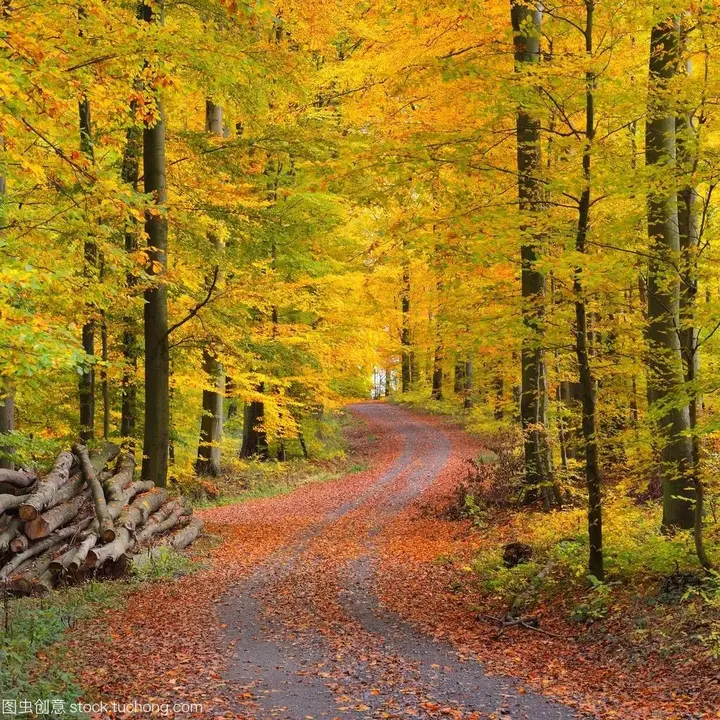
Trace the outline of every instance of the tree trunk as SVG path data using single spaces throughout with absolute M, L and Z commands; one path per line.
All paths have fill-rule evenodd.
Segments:
M 35 557 L 55 546 L 60 544 L 62 540 L 73 537 L 83 531 L 91 522 L 91 517 L 74 525 L 69 526 L 57 531 L 48 537 L 38 542 L 31 545 L 27 550 L 14 556 L 0 571 L 0 584 L 6 579 L 26 561 L 31 558 Z
M 108 441 L 110 432 L 110 396 L 107 370 L 108 356 L 108 337 L 106 316 L 103 310 L 101 314 L 102 319 L 101 326 L 101 356 L 103 363 L 103 367 L 101 373 L 101 387 L 103 403 L 103 440 Z
M 23 495 L 7 494 L 0 494 L 0 514 L 5 513 L 7 510 L 16 508 L 30 497 L 30 494 Z
M 200 440 L 196 465 L 196 473 L 203 475 L 218 476 L 221 471 L 221 452 L 219 444 L 222 438 L 223 410 L 223 379 L 222 366 L 206 347 L 203 351 L 203 370 L 206 377 L 206 381 L 214 384 L 214 390 L 203 389 L 203 413 L 201 421 Z
M 0 378 L 0 436 L 9 434 L 14 432 L 15 427 L 14 418 L 15 409 L 14 394 L 13 388 L 8 379 L 4 378 Z M 14 470 L 14 464 L 11 456 L 14 451 L 13 445 L 0 445 L 0 469 Z M 4 197 L 6 193 L 6 179 L 4 173 L 0 173 L 0 203 L 4 204 Z M 4 151 L 4 138 L 0 135 L 0 153 Z M 4 161 L 1 166 L 4 170 L 5 165 Z
M 121 435 L 129 447 L 133 447 L 136 429 L 137 407 L 137 389 L 136 385 L 137 363 L 140 352 L 137 325 L 134 317 L 129 315 L 124 318 L 124 327 L 122 344 L 124 362 L 121 386 Z M 139 128 L 132 127 L 127 130 L 121 175 L 122 181 L 130 185 L 135 192 L 138 188 L 141 135 Z M 125 249 L 128 254 L 134 254 L 138 247 L 137 239 L 133 227 L 126 227 L 124 238 Z M 129 294 L 133 294 L 137 282 L 134 273 L 128 272 L 126 280 Z
M 401 392 L 406 393 L 410 391 L 414 379 L 412 376 L 412 351 L 410 327 L 410 278 L 409 263 L 404 259 L 403 266 L 401 297 L 401 312 L 402 318 L 401 341 L 402 354 L 401 361 Z
M 521 282 L 523 323 L 526 333 L 522 343 L 521 358 L 522 383 L 520 409 L 524 436 L 526 499 L 530 502 L 542 497 L 547 508 L 556 503 L 559 497 L 552 475 L 552 461 L 547 433 L 547 394 L 544 352 L 545 277 L 537 265 L 541 241 L 532 225 L 531 216 L 543 213 L 543 192 L 539 175 L 542 168 L 540 141 L 540 122 L 520 106 L 517 113 L 516 127 L 519 207 L 521 216 L 527 214 L 529 227 L 522 227 L 524 237 L 521 249 Z M 515 63 L 518 72 L 539 62 L 542 12 L 539 8 L 532 8 L 512 0 L 511 17 L 514 35 Z
M 473 400 L 472 396 L 473 388 L 473 364 L 471 356 L 468 354 L 465 364 L 465 379 L 464 398 L 463 405 L 465 409 L 470 409 L 473 405 Z
M 269 458 L 269 451 L 266 433 L 262 425 L 264 413 L 264 403 L 260 401 L 253 401 L 245 404 L 243 428 L 243 439 L 239 457 L 244 458 L 257 457 L 264 460 Z M 258 388 L 258 392 L 263 392 L 265 385 L 261 383 Z
M 83 476 L 91 494 L 95 510 L 95 516 L 98 521 L 99 535 L 104 542 L 113 542 L 115 535 L 113 524 L 113 520 L 109 515 L 103 487 L 97 477 L 95 469 L 92 465 L 87 449 L 83 446 L 79 445 L 75 445 L 73 451 L 80 459 Z
M 165 121 L 161 98 L 156 95 L 157 115 L 153 125 L 146 124 L 143 133 L 144 192 L 153 197 L 155 206 L 146 216 L 145 229 L 148 240 L 147 258 L 149 275 L 158 277 L 155 283 L 145 291 L 144 321 L 145 359 L 145 420 L 142 469 L 142 478 L 151 481 L 158 487 L 165 487 L 167 480 L 169 441 L 169 355 L 167 290 L 164 279 L 167 268 L 167 222 L 163 212 L 167 197 L 165 162 Z M 162 2 L 143 6 L 143 19 L 149 23 L 162 23 L 163 6 Z
M 2 440 L 2 435 L 7 435 L 14 432 L 14 414 L 15 410 L 14 393 L 8 384 L 0 382 L 0 440 Z M 14 470 L 14 463 L 12 459 L 14 448 L 11 444 L 0 445 L 0 469 Z
M 6 552 L 14 538 L 21 533 L 22 521 L 18 516 L 10 519 L 9 523 L 0 530 L 0 554 Z
M 588 337 L 587 311 L 583 286 L 582 266 L 575 268 L 573 289 L 575 297 L 576 331 L 576 352 L 579 370 L 579 382 L 581 389 L 582 411 L 582 428 L 585 452 L 585 471 L 588 496 L 589 572 L 600 581 L 604 580 L 604 570 L 602 536 L 602 505 L 600 475 L 597 444 L 596 401 L 596 384 L 590 360 Z M 591 154 L 595 136 L 594 99 L 595 77 L 594 70 L 588 69 L 585 77 L 586 111 L 585 143 L 582 160 L 584 186 L 580 196 L 576 242 L 576 251 L 583 256 L 586 252 L 591 202 Z M 589 64 L 593 59 L 593 34 L 594 0 L 585 0 L 586 14 L 585 43 L 586 60 Z
M 221 471 L 221 452 L 220 443 L 222 439 L 223 416 L 224 378 L 223 368 L 211 347 L 204 347 L 203 352 L 203 371 L 206 377 L 206 383 L 213 389 L 203 389 L 202 400 L 202 413 L 199 445 L 195 469 L 199 475 L 219 476 Z M 211 99 L 206 99 L 206 130 L 212 135 L 223 137 L 223 112 L 222 107 L 214 104 Z M 221 249 L 221 244 L 217 237 L 209 236 L 217 252 Z
M 34 484 L 37 479 L 37 475 L 35 471 L 29 470 L 19 470 L 0 468 L 0 483 L 12 485 L 17 488 L 27 488 Z
M 80 438 L 85 442 L 91 441 L 94 437 L 95 391 L 95 373 L 94 364 L 82 367 L 79 382 Z M 91 132 L 90 103 L 85 96 L 79 103 L 80 148 L 84 155 L 92 162 L 94 156 Z M 94 342 L 95 324 L 93 319 L 88 319 L 84 324 L 82 330 L 82 344 L 84 352 L 92 358 L 94 354 Z M 97 249 L 94 242 L 86 241 L 84 247 L 85 271 L 86 276 L 90 275 L 97 260 Z
M 194 516 L 190 521 L 188 525 L 183 529 L 179 531 L 170 539 L 169 544 L 174 550 L 178 551 L 183 549 L 194 542 L 204 527 L 204 522 L 201 518 Z
M 436 400 L 443 400 L 444 360 L 444 349 L 442 329 L 441 308 L 441 296 L 443 289 L 443 285 L 442 280 L 438 280 L 436 286 L 438 298 L 437 305 L 437 311 L 435 321 L 435 342 L 433 362 L 431 393 L 431 397 Z M 436 272 L 441 272 L 441 269 L 437 269 Z
M 675 118 L 678 169 L 680 173 L 680 186 L 678 194 L 678 218 L 680 253 L 681 283 L 679 310 L 681 328 L 680 341 L 684 365 L 684 377 L 689 393 L 689 418 L 692 431 L 693 477 L 696 495 L 695 502 L 694 537 L 697 556 L 703 567 L 709 571 L 713 568 L 705 550 L 703 538 L 704 490 L 700 470 L 700 444 L 697 432 L 699 397 L 699 348 L 698 341 L 699 335 L 695 316 L 698 291 L 698 253 L 700 241 L 699 196 L 693 182 L 693 175 L 697 166 L 697 137 L 691 112 L 687 109 Z M 687 77 L 691 74 L 692 68 L 686 43 L 686 29 L 680 27 L 680 45 Z
M 136 528 L 144 524 L 152 513 L 156 511 L 165 501 L 167 497 L 167 491 L 163 488 L 155 488 L 150 491 L 136 498 L 130 505 L 120 516 L 118 520 L 118 525 L 127 528 L 130 532 L 134 532 Z
M 649 396 L 662 443 L 660 472 L 663 482 L 663 529 L 694 527 L 695 491 L 692 478 L 693 464 L 690 411 L 684 392 L 684 379 L 680 338 L 680 277 L 675 266 L 680 249 L 677 196 L 674 191 L 655 186 L 648 191 L 648 231 L 650 255 L 647 289 L 648 301 L 648 344 Z M 679 36 L 678 29 L 671 19 L 654 26 L 651 33 L 648 114 L 646 125 L 646 164 L 651 170 L 671 172 L 676 158 L 675 117 L 664 90 L 668 82 L 677 72 Z
M 62 527 L 75 518 L 83 507 L 90 504 L 90 498 L 89 493 L 84 492 L 67 501 L 57 505 L 43 513 L 33 520 L 26 522 L 24 526 L 24 534 L 31 540 L 35 540 L 47 537 L 58 528 Z

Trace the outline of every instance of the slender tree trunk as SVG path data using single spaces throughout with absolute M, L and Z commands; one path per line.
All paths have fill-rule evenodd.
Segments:
M 410 391 L 413 382 L 412 371 L 412 351 L 410 325 L 410 272 L 408 260 L 404 258 L 402 270 L 401 309 L 402 320 L 401 341 L 402 354 L 401 361 L 401 392 L 406 393 Z
M 443 400 L 443 373 L 444 351 L 442 341 L 438 336 L 436 343 L 434 353 L 432 378 L 431 397 L 436 400 Z
M 217 476 L 221 473 L 221 453 L 220 444 L 222 437 L 223 415 L 224 379 L 223 368 L 211 347 L 205 346 L 203 350 L 203 370 L 206 376 L 206 382 L 213 389 L 204 389 L 202 399 L 202 416 L 196 468 L 198 474 Z M 222 107 L 214 104 L 209 97 L 206 101 L 206 131 L 212 135 L 222 137 L 224 132 Z M 221 250 L 221 243 L 215 235 L 210 238 L 216 251 Z
M 588 337 L 587 311 L 583 286 L 583 268 L 579 266 L 575 270 L 574 283 L 576 325 L 576 351 L 578 364 L 582 406 L 582 428 L 585 452 L 585 471 L 588 496 L 589 570 L 598 580 L 604 580 L 604 571 L 602 537 L 602 507 L 600 473 L 597 448 L 596 395 L 596 383 L 591 366 Z M 586 74 L 586 115 L 585 144 L 582 160 L 584 186 L 580 196 L 576 242 L 576 251 L 582 255 L 586 254 L 586 249 L 590 212 L 591 190 L 591 154 L 595 136 L 594 102 L 595 76 L 593 69 L 587 69 Z M 594 0 L 585 0 L 586 13 L 585 44 L 586 61 L 590 63 L 593 59 L 593 32 Z
M 121 434 L 130 448 L 134 448 L 134 442 L 137 420 L 137 365 L 140 352 L 137 323 L 133 316 L 127 315 L 124 319 L 124 326 L 122 344 L 124 364 L 121 385 Z M 139 162 L 141 150 L 141 130 L 133 125 L 127 130 L 121 177 L 122 181 L 130 185 L 135 192 L 138 188 L 139 176 Z M 138 248 L 137 238 L 134 227 L 130 226 L 125 229 L 124 240 L 125 249 L 128 254 L 134 254 Z M 126 280 L 129 294 L 133 294 L 137 283 L 135 275 L 129 271 Z
M 651 409 L 655 414 L 662 443 L 660 470 L 663 482 L 663 529 L 694 527 L 695 495 L 692 478 L 693 464 L 690 411 L 684 392 L 684 379 L 680 338 L 680 280 L 675 261 L 680 252 L 680 240 L 676 191 L 655 187 L 648 191 L 648 230 L 650 255 L 647 290 L 648 300 L 648 361 Z M 672 172 L 676 157 L 675 116 L 663 90 L 671 78 L 677 74 L 679 31 L 671 19 L 654 26 L 651 33 L 648 114 L 646 125 L 646 165 L 657 172 Z
M 137 421 L 137 366 L 140 353 L 139 330 L 135 318 L 131 315 L 125 315 L 122 344 L 124 365 L 121 383 L 121 434 L 129 451 L 134 452 Z M 126 130 L 126 141 L 121 172 L 122 181 L 130 185 L 133 191 L 137 193 L 139 182 L 139 167 L 142 150 L 142 134 L 140 128 L 134 123 Z M 137 227 L 131 220 L 124 233 L 124 245 L 127 254 L 133 254 L 138 250 Z M 126 278 L 128 292 L 131 296 L 138 281 L 133 272 L 128 272 Z M 143 20 L 143 3 L 137 5 L 137 18 Z M 130 107 L 132 117 L 135 113 L 136 105 L 133 100 Z
M 225 395 L 228 399 L 227 414 L 227 419 L 229 420 L 237 414 L 238 408 L 238 402 L 235 394 L 236 390 L 232 377 L 229 375 L 225 375 L 225 387 L 224 389 Z
M 144 192 L 153 198 L 154 208 L 146 214 L 145 229 L 148 240 L 148 274 L 159 277 L 144 293 L 145 387 L 145 421 L 142 470 L 142 479 L 154 482 L 156 486 L 165 487 L 167 479 L 169 444 L 169 354 L 167 300 L 167 289 L 163 277 L 167 269 L 167 221 L 162 213 L 167 197 L 165 163 L 165 121 L 161 98 L 156 96 L 157 116 L 153 125 L 146 124 L 143 133 Z M 143 6 L 143 19 L 149 23 L 162 23 L 162 2 Z
M 2 435 L 6 435 L 14 432 L 15 427 L 14 422 L 15 407 L 14 398 L 14 394 L 7 384 L 0 388 L 0 440 L 2 440 Z M 11 456 L 14 451 L 14 447 L 8 444 L 0 446 L 0 469 L 14 469 L 14 463 Z
M 443 291 L 443 285 L 442 280 L 438 280 L 436 285 L 437 291 L 437 311 L 435 319 L 435 343 L 433 361 L 432 374 L 431 397 L 436 400 L 443 400 L 444 362 L 444 348 L 441 309 L 441 295 Z
M 693 183 L 693 175 L 697 166 L 697 139 L 692 113 L 688 110 L 676 116 L 675 123 L 678 167 L 680 175 L 678 198 L 678 218 L 681 267 L 679 309 L 681 327 L 680 342 L 684 365 L 684 376 L 689 392 L 689 416 L 692 432 L 693 478 L 696 495 L 694 526 L 694 537 L 696 550 L 699 561 L 708 570 L 713 568 L 705 550 L 703 538 L 704 490 L 700 470 L 701 448 L 696 428 L 698 419 L 699 391 L 697 384 L 699 377 L 699 359 L 698 332 L 695 315 L 698 291 L 698 272 L 697 259 L 700 240 L 699 195 Z M 686 30 L 680 27 L 680 48 L 684 61 L 686 75 L 690 76 L 692 69 L 686 45 Z
M 547 394 L 544 352 L 545 277 L 537 266 L 541 240 L 533 228 L 523 227 L 525 238 L 521 247 L 521 283 L 523 303 L 523 322 L 526 332 L 521 351 L 522 386 L 520 407 L 525 449 L 525 467 L 526 499 L 530 502 L 542 497 L 547 508 L 556 503 L 559 497 L 552 474 L 552 461 L 547 433 Z M 522 215 L 540 214 L 544 210 L 541 180 L 542 163 L 540 143 L 540 121 L 520 106 L 517 113 L 517 155 L 519 208 Z M 511 0 L 511 17 L 514 34 L 515 64 L 518 72 L 539 62 L 542 11 Z
M 473 393 L 473 364 L 471 356 L 468 355 L 465 362 L 465 371 L 464 396 L 463 405 L 465 409 L 470 409 L 473 404 L 472 391 Z
M 95 370 L 93 364 L 82 368 L 79 380 L 79 406 L 80 438 L 85 442 L 92 440 L 94 436 L 95 390 Z M 91 132 L 91 121 L 89 100 L 85 96 L 79 103 L 80 149 L 92 161 L 94 156 Z M 95 324 L 91 317 L 84 324 L 82 328 L 82 344 L 85 355 L 94 357 L 94 346 Z M 90 275 L 97 261 L 97 249 L 94 241 L 85 241 L 84 248 L 85 274 Z
M 14 391 L 9 378 L 0 377 L 0 437 L 14 432 L 15 426 L 15 412 Z M 0 450 L 0 469 L 14 469 L 14 463 L 10 456 L 15 449 L 10 445 L 1 445 Z M 4 219 L 5 211 L 6 178 L 4 172 L 5 162 L 0 163 L 0 216 Z M 0 135 L 0 153 L 4 152 L 4 138 Z

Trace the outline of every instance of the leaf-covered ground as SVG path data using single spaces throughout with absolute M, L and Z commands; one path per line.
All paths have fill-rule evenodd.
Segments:
M 392 406 L 369 403 L 353 408 L 366 425 L 354 440 L 356 454 L 370 469 L 333 482 L 306 485 L 289 495 L 202 511 L 211 531 L 225 540 L 213 550 L 209 568 L 175 581 L 156 582 L 131 597 L 126 607 L 76 627 L 69 637 L 74 664 L 90 698 L 107 702 L 200 703 L 203 711 L 174 713 L 179 717 L 292 718 L 438 718 L 558 720 L 584 717 L 654 719 L 717 717 L 717 678 L 697 673 L 702 664 L 678 666 L 677 658 L 650 656 L 648 664 L 628 665 L 627 656 L 613 645 L 611 626 L 604 638 L 561 639 L 514 628 L 496 640 L 497 628 L 477 620 L 476 597 L 456 590 L 454 565 L 438 562 L 439 557 L 470 555 L 475 547 L 469 523 L 445 520 L 436 511 L 464 471 L 465 460 L 479 449 L 467 435 L 447 425 Z M 564 636 L 580 633 L 550 607 L 542 608 L 543 628 Z

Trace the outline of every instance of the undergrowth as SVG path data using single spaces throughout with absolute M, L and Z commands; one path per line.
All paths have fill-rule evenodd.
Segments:
M 274 457 L 266 460 L 237 458 L 237 447 L 227 449 L 223 454 L 223 474 L 217 478 L 198 478 L 190 467 L 178 472 L 175 484 L 180 492 L 190 497 L 196 507 L 207 507 L 228 505 L 287 494 L 308 483 L 329 482 L 351 473 L 360 472 L 366 469 L 366 464 L 353 459 L 348 451 L 347 432 L 354 427 L 355 420 L 350 415 L 342 413 L 326 414 L 322 421 L 313 421 L 306 436 L 306 445 L 309 457 L 305 458 L 293 441 L 286 444 L 287 459 L 281 462 Z
M 549 512 L 522 505 L 523 469 L 521 437 L 515 425 L 489 416 L 486 408 L 463 409 L 457 399 L 439 401 L 428 399 L 427 392 L 405 394 L 400 404 L 447 417 L 482 439 L 483 450 L 467 466 L 442 513 L 449 520 L 471 520 L 473 528 L 473 553 L 450 561 L 459 573 L 451 583 L 452 592 L 466 587 L 481 604 L 491 603 L 497 610 L 519 615 L 551 610 L 565 621 L 601 628 L 607 620 L 617 633 L 622 625 L 629 645 L 651 637 L 661 650 L 675 647 L 678 637 L 697 645 L 714 658 L 720 658 L 720 573 L 705 573 L 698 563 L 691 532 L 661 533 L 661 504 L 640 493 L 628 491 L 646 482 L 635 477 L 636 465 L 627 464 L 622 480 L 606 483 L 603 507 L 603 545 L 606 577 L 604 583 L 589 575 L 586 562 L 589 555 L 585 490 L 579 473 L 558 474 L 566 507 Z M 503 553 L 509 542 L 529 545 L 532 553 L 510 568 Z M 708 552 L 716 556 L 720 538 L 714 524 L 705 531 Z M 716 509 L 710 496 L 709 512 L 714 517 Z
M 0 641 L 0 699 L 8 704 L 6 708 L 8 716 L 13 705 L 21 716 L 29 714 L 27 709 L 21 714 L 22 705 L 29 702 L 36 717 L 56 717 L 70 714 L 70 705 L 81 697 L 82 691 L 72 675 L 61 662 L 45 662 L 44 651 L 62 640 L 65 632 L 80 620 L 89 618 L 111 608 L 120 607 L 124 598 L 136 586 L 131 582 L 101 582 L 93 581 L 85 585 L 56 592 L 44 598 L 31 598 L 11 599 L 4 603 Z M 37 702 L 50 701 L 51 705 L 47 714 Z M 38 660 L 43 662 L 42 672 L 38 668 Z M 54 712 L 62 706 L 64 712 Z M 82 712 L 77 717 L 86 717 Z

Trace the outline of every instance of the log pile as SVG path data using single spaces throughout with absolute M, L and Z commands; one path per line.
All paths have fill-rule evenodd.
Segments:
M 43 478 L 31 471 L 0 469 L 0 586 L 15 595 L 42 595 L 61 585 L 76 584 L 91 576 L 116 577 L 122 574 L 135 556 L 142 563 L 157 555 L 163 545 L 179 550 L 188 546 L 200 535 L 203 521 L 192 516 L 192 509 L 183 498 L 169 498 L 166 489 L 154 487 L 153 483 L 134 480 L 135 458 L 109 442 L 100 448 L 90 451 L 80 443 L 59 454 L 50 470 Z

